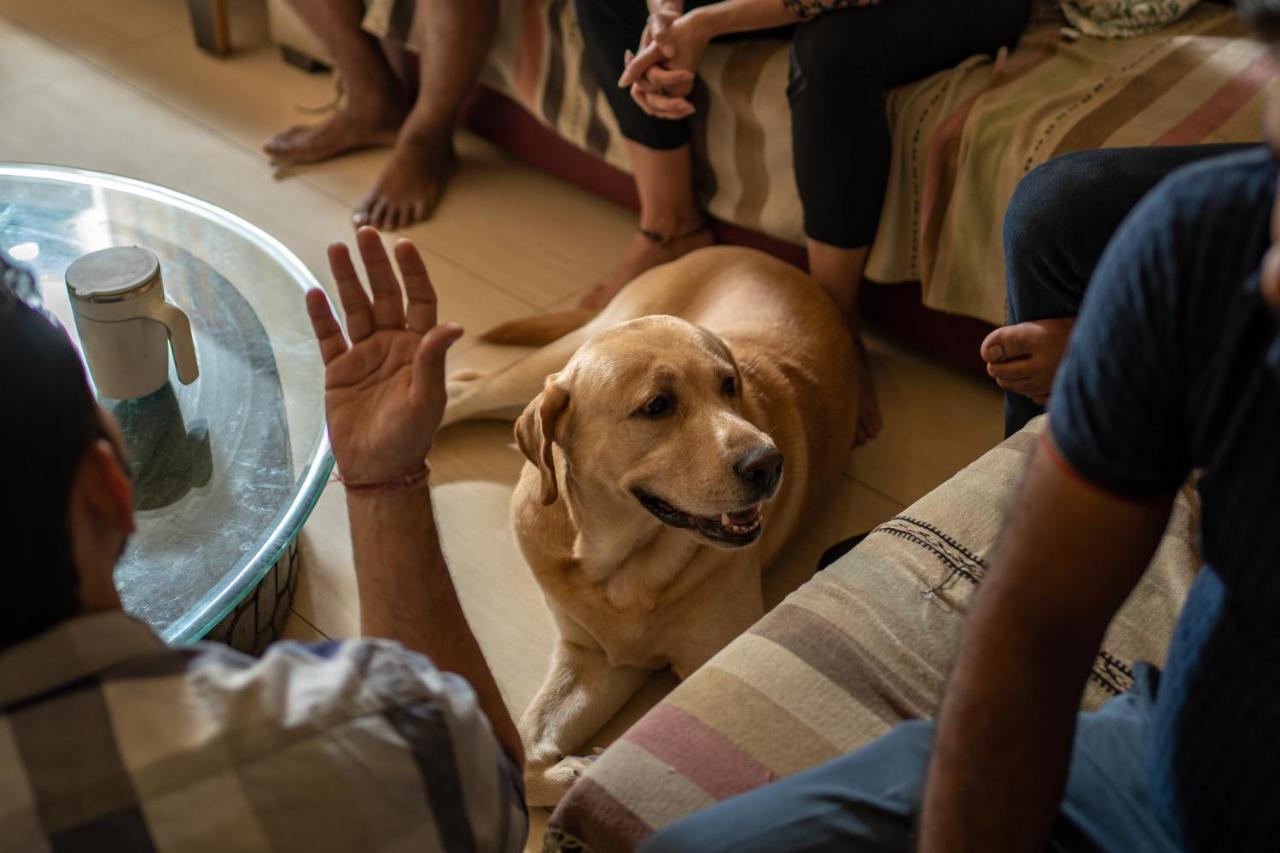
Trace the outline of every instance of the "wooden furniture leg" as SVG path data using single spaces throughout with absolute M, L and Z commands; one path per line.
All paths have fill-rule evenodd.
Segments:
M 231 46 L 228 9 L 228 0 L 187 0 L 190 15 L 196 43 L 201 48 L 215 55 L 222 56 L 230 52 Z

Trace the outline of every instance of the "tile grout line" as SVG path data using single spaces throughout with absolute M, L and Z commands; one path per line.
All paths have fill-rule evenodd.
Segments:
M 293 606 L 291 601 L 290 608 L 290 613 L 305 624 L 319 635 L 327 640 L 335 639 L 319 628 L 309 619 Z
M 58 50 L 72 57 L 93 71 L 109 78 L 139 95 L 244 153 L 254 154 L 258 152 L 178 106 L 138 86 L 109 68 L 0 11 L 0 17 Z M 433 246 L 430 250 L 466 272 L 494 287 L 537 313 L 546 313 L 547 309 L 510 290 L 502 284 Z M 349 202 L 323 187 L 309 180 L 303 175 L 293 175 L 295 179 L 310 189 L 344 207 L 348 206 Z M 174 31 L 166 30 L 158 34 L 128 41 L 109 50 L 109 55 L 129 46 L 153 39 Z
M 911 504 L 904 504 L 900 499 L 888 494 L 879 488 L 847 472 L 842 470 L 840 476 L 882 498 L 898 507 L 898 512 Z

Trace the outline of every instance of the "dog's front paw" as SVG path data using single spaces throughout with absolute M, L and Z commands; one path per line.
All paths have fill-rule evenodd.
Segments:
M 526 765 L 525 774 L 526 796 L 529 806 L 553 807 L 558 803 L 578 779 L 583 776 L 599 756 L 601 750 L 596 750 L 589 756 L 567 756 L 550 766 Z

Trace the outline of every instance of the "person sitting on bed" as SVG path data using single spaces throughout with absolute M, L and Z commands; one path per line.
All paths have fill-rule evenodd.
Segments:
M 987 335 L 980 348 L 988 373 L 1005 392 L 1005 435 L 1012 435 L 1045 410 L 1056 372 L 1063 357 L 1090 279 L 1107 244 L 1131 210 L 1158 183 L 1179 168 L 1201 160 L 1252 147 L 1238 144 L 1210 144 L 1202 145 L 1089 150 L 1062 155 L 1033 170 L 1018 185 L 1005 216 L 1003 233 L 1006 267 L 1008 324 Z
M 1047 426 L 965 626 L 937 723 L 909 722 L 857 752 L 713 806 L 656 834 L 647 851 L 915 850 L 938 851 L 1272 851 L 1280 834 L 1280 746 L 1274 732 L 1280 717 L 1280 313 L 1280 162 L 1280 90 L 1271 89 L 1266 147 L 1214 158 L 1179 171 L 1138 204 L 1102 255 L 1054 385 Z M 1134 688 L 1091 714 L 1075 713 L 1104 631 L 1150 561 L 1166 526 L 1175 493 L 1194 470 L 1201 498 L 1200 543 L 1204 562 L 1177 621 L 1163 672 L 1141 663 Z M 1280 48 L 1280 0 L 1241 0 L 1240 9 L 1274 47 Z
M 689 130 L 695 74 L 709 41 L 720 36 L 790 26 L 791 66 L 789 86 L 795 174 L 803 209 L 809 271 L 829 290 L 858 338 L 857 299 L 868 251 L 877 227 L 890 166 L 891 142 L 886 109 L 887 90 L 954 65 L 977 53 L 992 53 L 1017 41 L 1029 16 L 1029 0 L 883 0 L 647 0 L 601 0 L 575 0 L 586 53 L 625 137 L 641 205 L 639 228 L 614 274 L 585 297 L 583 307 L 601 306 L 639 273 L 715 241 L 695 195 Z M 875 436 L 881 428 L 880 410 L 864 367 L 860 389 L 859 444 Z
M 149 627 L 125 614 L 112 577 L 135 525 L 132 484 L 122 434 L 96 401 L 68 335 L 36 307 L 32 276 L 0 257 L 0 441 L 3 498 L 0 615 L 0 847 L 5 850 L 116 851 L 287 851 L 469 850 L 514 853 L 523 849 L 529 823 L 523 794 L 521 741 L 457 598 L 436 533 L 424 459 L 444 410 L 444 354 L 461 332 L 450 324 L 437 325 L 434 294 L 418 253 L 404 240 L 395 250 L 406 288 L 401 289 L 376 232 L 365 227 L 357 235 L 374 293 L 370 302 L 344 245 L 330 248 L 330 260 L 347 313 L 348 344 L 318 289 L 306 295 L 325 368 L 325 409 L 332 451 L 346 487 L 363 639 L 316 643 L 276 642 L 260 660 L 214 643 L 168 648 Z
M 293 126 L 268 140 L 262 147 L 276 165 L 295 165 L 323 161 L 357 149 L 392 146 L 392 154 L 376 182 L 353 210 L 353 223 L 394 231 L 430 217 L 458 163 L 452 140 L 463 100 L 470 91 L 492 46 L 498 17 L 498 0 L 373 0 L 288 0 L 333 56 L 343 88 L 342 102 L 332 117 L 318 124 Z M 417 74 L 403 73 L 400 53 L 387 53 L 376 38 L 361 29 L 364 16 L 376 10 L 388 23 L 390 40 L 413 43 L 419 53 Z

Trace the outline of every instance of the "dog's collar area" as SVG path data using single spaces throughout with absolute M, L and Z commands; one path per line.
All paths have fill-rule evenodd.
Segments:
M 633 494 L 643 507 L 665 525 L 680 529 L 692 529 L 714 542 L 734 547 L 741 547 L 752 543 L 758 538 L 762 530 L 761 504 L 755 504 L 744 510 L 731 513 L 725 512 L 717 517 L 698 516 L 679 509 L 668 502 L 644 490 L 638 488 L 633 490 Z

